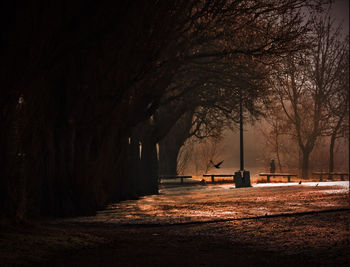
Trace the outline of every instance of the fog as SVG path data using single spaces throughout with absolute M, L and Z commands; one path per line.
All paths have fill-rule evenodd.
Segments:
M 255 125 L 249 125 L 245 126 L 244 133 L 244 149 L 245 169 L 263 167 L 264 161 L 269 160 L 262 157 L 262 151 L 265 144 L 265 141 L 261 133 L 261 124 L 257 124 Z M 223 168 L 228 168 L 239 169 L 240 161 L 240 155 L 239 151 L 240 147 L 239 138 L 239 130 L 235 131 L 225 130 L 222 142 L 219 144 L 222 149 L 219 157 L 225 160 L 223 164 Z
M 240 164 L 240 156 L 239 129 L 228 130 L 227 128 L 223 133 L 222 137 L 215 145 L 215 152 L 210 152 L 212 144 L 217 141 L 206 139 L 200 142 L 194 142 L 190 149 L 191 153 L 191 157 L 183 173 L 194 175 L 199 175 L 206 170 L 195 165 L 206 166 L 211 158 L 215 163 L 224 160 L 219 170 L 210 166 L 208 171 L 212 173 L 219 173 L 226 174 L 239 170 Z M 244 165 L 245 169 L 251 171 L 251 175 L 256 176 L 258 172 L 264 172 L 269 170 L 269 163 L 271 159 L 276 159 L 276 156 L 271 146 L 267 143 L 268 125 L 263 119 L 253 124 L 248 124 L 244 125 Z M 312 171 L 327 171 L 329 158 L 329 137 L 322 137 L 318 142 L 311 156 L 311 167 Z M 299 151 L 297 143 L 287 136 L 280 141 L 287 147 L 287 153 L 281 153 L 281 164 L 284 171 L 299 171 Z M 349 139 L 345 137 L 337 139 L 335 147 L 335 170 L 349 172 Z M 209 154 L 203 157 L 203 151 L 205 151 Z M 189 145 L 184 145 L 188 149 Z

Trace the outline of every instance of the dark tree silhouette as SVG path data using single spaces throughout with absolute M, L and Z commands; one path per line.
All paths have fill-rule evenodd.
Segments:
M 342 54 L 342 60 L 339 62 L 337 62 L 338 66 L 336 66 L 337 76 L 335 80 L 333 80 L 334 86 L 329 98 L 327 98 L 327 112 L 329 112 L 329 128 L 327 132 L 330 137 L 329 154 L 329 172 L 333 172 L 335 168 L 334 163 L 334 153 L 335 143 L 338 138 L 343 137 L 349 136 L 349 53 L 349 40 L 345 39 L 343 43 L 340 47 L 340 51 Z
M 280 103 L 291 126 L 291 133 L 297 142 L 302 155 L 301 165 L 302 177 L 307 179 L 309 174 L 309 159 L 312 152 L 319 137 L 326 134 L 330 124 L 330 114 L 327 110 L 327 104 L 331 103 L 334 108 L 339 104 L 334 104 L 336 94 L 342 94 L 343 86 L 339 79 L 343 80 L 346 66 L 346 42 L 340 40 L 339 31 L 336 30 L 329 17 L 318 17 L 314 16 L 310 25 L 312 30 L 308 36 L 310 37 L 310 48 L 302 52 L 295 53 L 287 58 L 280 66 L 280 71 L 274 76 L 276 92 L 279 96 Z M 345 104 L 342 108 L 346 110 L 346 94 L 344 93 L 345 99 L 341 102 Z
M 180 105 L 185 110 L 173 112 L 177 115 L 166 124 L 162 122 L 162 101 L 170 97 L 176 98 L 188 91 L 188 86 L 181 86 L 179 91 L 171 90 L 175 75 L 190 62 L 199 65 L 209 58 L 227 58 L 233 60 L 242 56 L 266 60 L 300 48 L 303 44 L 299 39 L 300 34 L 305 31 L 299 10 L 302 6 L 318 4 L 322 1 L 311 1 L 305 4 L 303 0 L 292 0 L 284 3 L 276 0 L 252 1 L 228 1 L 216 0 L 190 1 L 186 0 L 164 1 L 96 1 L 88 0 L 44 2 L 24 2 L 19 5 L 15 1 L 5 0 L 0 3 L 1 38 L 0 43 L 0 81 L 1 87 L 0 110 L 0 171 L 0 215 L 21 219 L 31 215 L 69 216 L 83 214 L 93 214 L 109 201 L 135 197 L 143 193 L 154 193 L 158 190 L 154 175 L 157 166 L 148 160 L 156 158 L 154 144 L 160 141 L 186 110 L 186 106 Z M 201 103 L 211 101 L 209 90 L 203 90 L 203 84 L 195 92 L 201 92 L 199 106 L 206 107 Z M 142 144 L 141 159 L 137 159 L 139 140 Z M 141 189 L 138 179 L 145 179 Z M 220 88 L 210 85 L 217 93 Z M 153 125 L 151 116 L 157 123 Z

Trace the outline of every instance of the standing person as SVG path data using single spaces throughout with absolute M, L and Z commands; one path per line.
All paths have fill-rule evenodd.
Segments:
M 275 163 L 274 159 L 271 159 L 270 166 L 270 173 L 275 173 Z

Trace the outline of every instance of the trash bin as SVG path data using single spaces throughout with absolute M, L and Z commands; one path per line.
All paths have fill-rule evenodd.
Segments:
M 250 172 L 248 171 L 243 171 L 243 177 L 241 171 L 236 171 L 234 177 L 235 187 L 238 188 L 245 187 L 249 187 L 251 186 L 250 179 Z

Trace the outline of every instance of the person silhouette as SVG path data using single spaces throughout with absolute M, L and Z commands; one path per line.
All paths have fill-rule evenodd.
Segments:
M 271 159 L 270 166 L 270 173 L 275 173 L 275 163 L 274 159 Z

